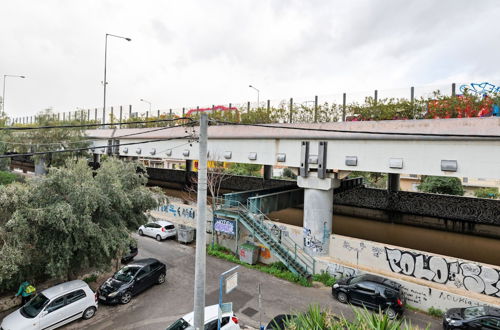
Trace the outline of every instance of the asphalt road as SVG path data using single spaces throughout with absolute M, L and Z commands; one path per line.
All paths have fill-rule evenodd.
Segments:
M 193 245 L 184 245 L 172 240 L 158 242 L 150 237 L 138 237 L 139 255 L 135 258 L 154 257 L 167 264 L 167 283 L 154 286 L 135 297 L 129 304 L 112 306 L 100 304 L 97 314 L 90 320 L 73 322 L 62 329 L 138 329 L 151 330 L 164 329 L 175 320 L 193 310 L 194 292 L 193 293 L 195 250 Z M 342 314 L 349 318 L 353 316 L 352 307 L 340 303 L 332 298 L 330 288 L 306 288 L 245 267 L 239 267 L 238 288 L 224 297 L 224 302 L 233 301 L 233 308 L 240 321 L 242 328 L 259 328 L 258 299 L 257 283 L 261 283 L 262 293 L 262 321 L 264 325 L 277 314 L 306 310 L 308 305 L 317 304 L 338 314 Z M 219 274 L 235 266 L 230 262 L 207 256 L 206 304 L 210 305 L 218 303 L 218 282 Z M 412 325 L 417 325 L 422 329 L 429 325 L 431 329 L 441 329 L 441 320 L 421 313 L 406 311 L 405 318 L 411 321 Z

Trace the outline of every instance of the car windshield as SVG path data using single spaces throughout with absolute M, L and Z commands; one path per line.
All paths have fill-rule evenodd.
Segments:
M 476 306 L 478 307 L 473 307 L 465 308 L 463 314 L 464 314 L 464 318 L 465 320 L 469 320 L 474 318 L 486 315 L 486 308 L 482 306 Z
M 21 309 L 22 314 L 26 317 L 32 318 L 38 315 L 40 312 L 49 301 L 49 299 L 42 294 L 38 294 L 27 303 Z
M 350 278 L 347 283 L 351 285 L 354 284 L 358 283 L 364 280 L 364 277 L 362 276 L 356 276 L 351 278 Z
M 165 329 L 168 330 L 182 330 L 186 329 L 191 326 L 189 323 L 182 318 L 180 318 L 171 325 Z
M 126 282 L 130 282 L 133 278 L 134 276 L 140 268 L 141 267 L 133 266 L 127 266 L 116 272 L 113 276 L 113 278 L 119 281 Z

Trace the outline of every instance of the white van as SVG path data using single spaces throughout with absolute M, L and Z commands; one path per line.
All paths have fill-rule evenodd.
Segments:
M 1 324 L 0 330 L 44 330 L 55 329 L 68 323 L 80 318 L 89 319 L 93 317 L 98 307 L 97 298 L 95 294 L 87 284 L 80 279 L 60 284 L 40 292 L 22 307 L 4 318 Z

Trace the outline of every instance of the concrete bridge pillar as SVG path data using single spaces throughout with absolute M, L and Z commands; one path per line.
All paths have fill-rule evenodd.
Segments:
M 395 192 L 400 190 L 400 174 L 396 173 L 388 173 L 388 177 L 387 186 L 389 192 Z
M 194 168 L 194 161 L 192 160 L 186 160 L 185 163 L 186 161 L 185 166 L 186 164 L 185 168 L 186 172 L 192 172 Z
M 264 165 L 263 174 L 263 176 L 265 180 L 269 180 L 272 179 L 273 175 L 273 166 L 271 165 Z
M 340 180 L 331 178 L 319 179 L 314 173 L 310 173 L 308 177 L 298 177 L 298 186 L 304 188 L 303 243 L 304 249 L 312 255 L 329 255 L 329 248 L 330 236 L 332 232 L 333 206 L 333 189 L 340 186 Z

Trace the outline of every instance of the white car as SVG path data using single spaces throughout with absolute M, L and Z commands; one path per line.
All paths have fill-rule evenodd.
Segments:
M 205 319 L 205 325 L 204 330 L 217 330 L 218 320 L 218 305 L 206 306 L 204 315 Z M 194 329 L 194 312 L 191 312 L 176 321 L 165 330 L 175 330 Z M 233 310 L 222 314 L 221 326 L 221 330 L 240 330 L 240 327 L 238 323 L 238 318 L 234 315 Z
M 36 295 L 27 303 L 22 307 L 9 315 L 3 319 L 0 329 L 5 330 L 28 330 L 55 329 L 75 320 L 80 318 L 89 319 L 94 316 L 98 308 L 97 297 L 88 284 L 81 280 L 74 280 L 57 285 L 48 289 L 44 290 Z
M 138 232 L 139 235 L 144 235 L 148 236 L 153 237 L 157 240 L 160 241 L 169 237 L 174 237 L 177 233 L 175 227 L 172 222 L 166 221 L 157 221 L 151 222 L 146 224 L 139 227 Z

